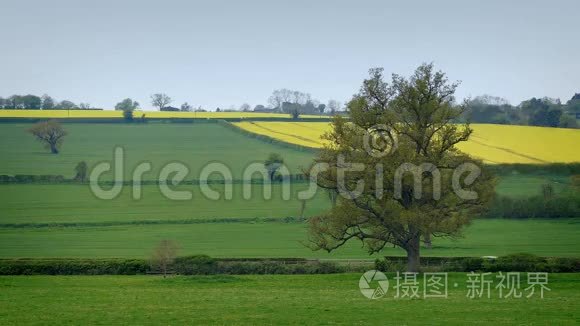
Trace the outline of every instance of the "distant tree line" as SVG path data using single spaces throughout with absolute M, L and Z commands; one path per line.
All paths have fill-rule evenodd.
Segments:
M 468 102 L 468 109 L 464 114 L 463 118 L 472 122 L 477 123 L 505 124 L 573 128 L 578 128 L 577 119 L 580 119 L 580 93 L 576 93 L 570 100 L 563 104 L 559 99 L 555 99 L 546 97 L 542 98 L 534 98 L 522 102 L 517 106 L 513 106 L 505 99 L 488 95 L 478 96 Z
M 256 105 L 253 110 L 255 112 L 270 112 L 289 113 L 293 118 L 297 118 L 302 114 L 323 114 L 327 113 L 332 114 L 342 110 L 341 103 L 335 100 L 329 100 L 327 105 L 319 102 L 319 100 L 312 98 L 311 94 L 284 88 L 282 89 L 274 90 L 268 100 L 269 107 L 262 105 Z M 242 111 L 249 110 L 249 105 L 244 104 L 242 110 Z
M 487 95 L 478 96 L 468 101 L 468 109 L 462 116 L 462 120 L 479 123 L 505 124 L 573 128 L 579 128 L 577 120 L 580 119 L 580 93 L 576 93 L 571 99 L 564 103 L 557 99 L 545 97 L 541 98 L 533 98 L 522 102 L 516 107 L 503 98 Z M 252 108 L 248 103 L 244 103 L 237 109 L 233 106 L 229 109 L 216 108 L 216 112 L 229 111 L 286 113 L 297 119 L 302 114 L 334 114 L 345 110 L 340 102 L 331 99 L 325 104 L 315 99 L 309 93 L 283 88 L 273 91 L 268 100 L 268 106 L 258 104 Z M 57 101 L 47 94 L 41 96 L 29 95 L 13 95 L 6 98 L 0 97 L 0 109 L 57 110 L 102 110 L 92 107 L 87 103 L 81 103 L 77 104 L 68 100 Z M 151 104 L 161 111 L 204 112 L 208 111 L 200 107 L 196 108 L 185 102 L 179 108 L 170 106 L 172 99 L 164 93 L 151 94 Z M 132 112 L 139 109 L 139 103 L 128 98 L 115 105 L 115 109 L 127 112 Z
M 82 110 L 86 109 L 99 110 L 99 109 L 92 108 L 90 104 L 86 103 L 75 104 L 74 102 L 67 100 L 57 101 L 50 96 L 46 94 L 39 96 L 28 94 L 30 95 L 13 95 L 7 98 L 0 97 L 0 109 L 16 109 L 39 110 Z

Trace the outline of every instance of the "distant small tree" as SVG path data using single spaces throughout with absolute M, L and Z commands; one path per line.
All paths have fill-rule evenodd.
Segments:
M 340 110 L 341 104 L 341 103 L 335 100 L 332 99 L 328 101 L 328 105 L 327 106 L 330 111 L 331 114 L 333 114 Z
M 283 165 L 284 161 L 281 155 L 277 153 L 271 153 L 268 157 L 264 163 L 264 165 L 268 172 L 268 174 L 270 181 L 273 181 L 275 177 L 276 173 L 281 166 Z
M 80 109 L 87 110 L 91 108 L 91 105 L 88 103 L 80 103 L 79 106 Z
M 75 170 L 76 174 L 74 178 L 75 181 L 84 182 L 87 180 L 88 168 L 87 164 L 85 161 L 81 161 L 76 165 Z
M 284 102 L 283 104 L 282 102 L 282 108 L 283 112 L 290 114 L 293 119 L 298 119 L 301 113 L 301 111 L 302 105 L 295 103 L 288 102 Z
M 176 257 L 178 248 L 176 243 L 170 240 L 162 240 L 155 249 L 152 255 L 151 260 L 152 268 L 157 271 L 162 272 L 165 279 L 170 267 L 173 263 Z
M 133 110 L 123 110 L 123 117 L 126 122 L 132 122 L 133 120 Z
M 23 108 L 22 103 L 22 96 L 17 95 L 13 95 L 6 99 L 5 100 L 5 108 L 8 109 L 21 109 Z
M 554 189 L 552 184 L 548 183 L 541 185 L 541 192 L 544 199 L 548 200 L 554 197 Z
M 181 105 L 180 110 L 184 112 L 188 112 L 192 111 L 192 106 L 190 105 L 186 102 Z
M 40 97 L 33 95 L 28 95 L 22 96 L 22 105 L 24 109 L 35 110 L 39 110 L 41 107 L 42 101 Z
M 163 93 L 158 93 L 151 95 L 151 102 L 153 106 L 158 108 L 162 112 L 163 108 L 172 102 L 172 99 L 167 95 Z
M 319 104 L 317 107 L 318 112 L 321 114 L 323 114 L 326 108 L 326 105 L 324 104 Z
M 296 105 L 290 109 L 290 113 L 292 117 L 292 119 L 298 119 L 300 115 L 300 110 L 298 106 Z
M 56 109 L 65 110 L 73 109 L 77 109 L 79 107 L 74 103 L 73 102 L 66 100 L 64 100 L 60 102 L 55 106 Z
M 240 111 L 246 112 L 250 111 L 251 107 L 248 103 L 245 103 L 240 106 Z
M 575 117 L 572 116 L 568 114 L 562 114 L 559 121 L 559 125 L 558 126 L 562 128 L 578 128 L 578 124 L 575 118 Z
M 122 101 L 116 104 L 115 106 L 115 110 L 129 111 L 133 111 L 139 109 L 139 104 L 137 101 L 133 101 L 131 98 L 127 98 Z
M 59 154 L 59 148 L 62 144 L 63 140 L 67 133 L 62 127 L 58 121 L 54 120 L 50 120 L 48 121 L 36 123 L 33 127 L 28 130 L 36 139 L 43 143 L 46 148 L 49 148 L 52 154 Z
M 41 99 L 42 102 L 41 107 L 42 110 L 47 110 L 54 109 L 55 105 L 55 103 L 54 99 L 46 94 L 44 94 Z
M 263 105 L 259 104 L 255 106 L 253 110 L 253 111 L 258 112 L 265 111 L 266 109 L 267 108 Z

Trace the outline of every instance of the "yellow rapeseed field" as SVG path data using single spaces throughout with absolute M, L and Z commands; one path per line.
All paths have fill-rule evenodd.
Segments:
M 60 119 L 71 118 L 122 118 L 122 111 L 106 110 L 0 110 L 0 118 L 56 118 Z M 135 111 L 134 116 L 138 118 L 145 114 L 145 118 L 206 118 L 213 119 L 236 118 L 269 118 L 273 117 L 284 118 L 291 118 L 289 114 L 252 112 L 185 112 L 163 111 Z M 316 116 L 304 115 L 303 117 L 320 117 Z
M 580 130 L 574 129 L 548 128 L 543 127 L 478 124 L 471 124 L 474 132 L 469 141 L 458 144 L 459 149 L 473 156 L 480 158 L 489 163 L 559 163 L 580 162 Z M 287 142 L 315 148 L 323 147 L 323 141 L 320 137 L 324 132 L 330 130 L 330 124 L 323 122 L 240 122 L 235 125 L 251 132 L 269 136 Z

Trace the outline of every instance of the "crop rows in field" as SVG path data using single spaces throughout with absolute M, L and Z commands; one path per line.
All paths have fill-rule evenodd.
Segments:
M 469 141 L 458 144 L 459 149 L 469 154 L 482 159 L 488 163 L 518 163 L 535 164 L 580 162 L 580 151 L 574 150 L 580 143 L 580 130 L 555 128 L 524 126 L 477 124 L 470 125 L 474 131 Z M 240 122 L 235 125 L 250 132 L 268 136 L 275 139 L 312 148 L 319 148 L 324 146 L 324 140 L 320 137 L 331 130 L 330 124 L 325 122 L 255 122 Z

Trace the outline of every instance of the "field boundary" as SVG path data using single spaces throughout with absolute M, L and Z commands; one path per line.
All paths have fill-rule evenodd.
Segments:
M 11 229 L 21 229 L 28 228 L 32 229 L 41 228 L 78 228 L 101 227 L 129 226 L 150 225 L 176 225 L 199 224 L 217 224 L 240 223 L 252 224 L 259 223 L 283 223 L 287 224 L 294 223 L 303 223 L 308 220 L 306 218 L 291 216 L 285 217 L 252 217 L 244 218 L 236 217 L 210 218 L 186 219 L 164 220 L 144 220 L 122 221 L 87 222 L 57 222 L 35 223 L 1 223 L 0 228 Z
M 164 272 L 181 275 L 250 275 L 273 274 L 329 274 L 349 272 L 363 272 L 370 269 L 375 269 L 385 272 L 399 272 L 405 270 L 406 257 L 387 257 L 373 261 L 363 260 L 328 260 L 297 258 L 215 258 L 205 255 L 176 257 Z M 10 258 L 0 260 L 0 275 L 136 275 L 165 274 L 147 259 L 129 258 L 104 258 L 100 259 L 84 258 Z M 453 272 L 471 272 L 476 271 L 499 272 L 528 272 L 532 271 L 558 273 L 580 272 L 580 258 L 541 257 L 527 254 L 513 254 L 499 257 L 423 257 L 421 266 L 424 271 Z
M 311 122 L 328 122 L 332 121 L 332 117 L 306 117 L 295 120 L 289 117 L 254 117 L 232 118 L 209 118 L 205 117 L 195 118 L 171 118 L 153 117 L 151 118 L 145 117 L 143 121 L 140 117 L 135 117 L 133 122 L 127 122 L 123 117 L 105 118 L 79 118 L 75 117 L 67 118 L 50 118 L 28 117 L 16 117 L 12 118 L 6 117 L 0 117 L 0 123 L 34 123 L 49 120 L 56 120 L 62 123 L 120 123 L 124 124 L 143 123 L 214 123 L 220 120 L 231 122 L 258 121 L 267 122 L 286 122 L 290 121 Z
M 66 178 L 61 175 L 25 175 L 21 174 L 13 175 L 8 175 L 2 174 L 0 177 L 0 184 L 32 184 L 49 185 L 53 184 L 64 185 L 89 185 L 90 181 L 80 181 L 73 178 Z M 289 182 L 293 184 L 307 183 L 309 180 L 305 174 L 300 173 L 281 176 L 271 181 L 259 178 L 245 179 L 211 179 L 205 180 L 202 182 L 213 185 L 228 184 L 245 184 L 247 183 L 259 185 L 273 184 L 271 185 L 281 184 L 284 182 Z M 124 180 L 120 183 L 125 186 L 142 185 L 152 185 L 171 184 L 171 180 L 141 180 L 137 183 L 132 180 Z M 180 181 L 180 185 L 198 185 L 203 184 L 199 178 Z M 117 184 L 117 181 L 98 181 L 98 185 L 111 186 Z
M 268 136 L 251 132 L 244 129 L 231 123 L 232 122 L 241 122 L 239 121 L 230 121 L 222 119 L 217 122 L 222 125 L 248 137 L 254 138 L 267 143 L 272 144 L 278 145 L 284 147 L 306 152 L 317 153 L 319 149 L 300 145 L 287 142 Z M 244 121 L 250 121 L 248 120 L 241 120 Z

